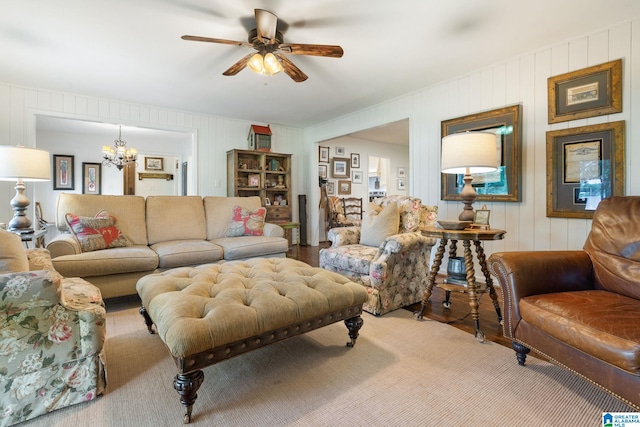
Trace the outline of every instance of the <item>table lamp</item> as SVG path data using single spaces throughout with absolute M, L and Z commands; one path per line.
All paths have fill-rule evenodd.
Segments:
M 14 211 L 14 216 L 7 226 L 8 230 L 19 233 L 28 233 L 33 231 L 31 226 L 32 222 L 26 215 L 27 207 L 31 204 L 25 193 L 25 188 L 24 181 L 49 181 L 51 177 L 50 155 L 47 151 L 19 146 L 16 147 L 12 146 L 0 145 L 0 180 L 5 181 L 17 181 L 15 188 L 17 193 L 10 203 Z
M 441 172 L 449 174 L 464 174 L 464 186 L 460 194 L 464 207 L 459 217 L 459 221 L 474 221 L 474 215 L 472 204 L 478 196 L 471 184 L 472 180 L 472 174 L 489 172 L 497 170 L 497 155 L 496 134 L 488 132 L 465 132 L 448 135 L 442 138 L 441 157 Z

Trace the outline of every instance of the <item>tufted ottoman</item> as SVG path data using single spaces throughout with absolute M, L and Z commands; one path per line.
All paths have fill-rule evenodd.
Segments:
M 144 277 L 137 282 L 137 291 L 142 300 L 141 312 L 150 332 L 154 323 L 158 334 L 168 348 L 178 368 L 174 381 L 174 387 L 181 397 L 181 402 L 185 409 L 184 422 L 189 424 L 193 405 L 197 397 L 197 391 L 204 379 L 203 368 L 258 348 L 343 320 L 347 326 L 351 340 L 347 345 L 354 345 L 363 322 L 360 316 L 363 303 L 369 298 L 365 288 L 336 273 L 312 267 L 302 262 L 286 258 L 254 259 L 175 269 Z

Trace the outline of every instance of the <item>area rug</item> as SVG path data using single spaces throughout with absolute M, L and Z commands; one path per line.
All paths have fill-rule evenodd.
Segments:
M 205 369 L 205 378 L 193 410 L 192 426 L 463 426 L 600 426 L 603 411 L 629 412 L 633 410 L 589 383 L 551 364 L 530 356 L 526 367 L 518 366 L 513 350 L 491 342 L 479 343 L 474 337 L 451 326 L 428 320 L 417 322 L 409 311 L 397 310 L 380 317 L 363 314 L 364 325 L 354 348 L 347 348 L 348 331 L 342 322 L 234 358 Z M 181 426 L 183 410 L 172 384 L 177 369 L 159 337 L 148 333 L 136 308 L 108 313 L 106 350 L 108 382 L 106 394 L 94 401 L 63 409 L 22 424 L 26 426 Z

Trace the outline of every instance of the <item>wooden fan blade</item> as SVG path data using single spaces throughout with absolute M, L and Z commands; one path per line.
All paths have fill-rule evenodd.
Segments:
M 255 53 L 250 53 L 238 61 L 223 73 L 223 75 L 228 76 L 233 76 L 235 75 L 239 72 L 244 69 L 251 58 Z
M 285 73 L 291 77 L 295 82 L 302 82 L 304 81 L 309 77 L 300 70 L 300 69 L 287 58 L 285 56 L 276 54 L 276 55 L 280 61 Z
M 184 40 L 193 41 L 207 42 L 225 44 L 234 45 L 238 46 L 253 47 L 250 43 L 230 40 L 225 39 L 213 38 L 198 36 L 187 35 L 183 35 L 181 38 Z
M 343 56 L 344 51 L 340 46 L 332 45 L 301 44 L 287 43 L 283 43 L 278 48 L 278 50 L 287 53 L 297 55 L 303 55 L 318 56 L 339 58 Z
M 269 40 L 269 44 L 275 43 L 276 36 L 277 20 L 277 16 L 271 12 L 263 9 L 254 9 L 255 17 L 257 34 L 258 38 L 263 40 L 265 39 Z

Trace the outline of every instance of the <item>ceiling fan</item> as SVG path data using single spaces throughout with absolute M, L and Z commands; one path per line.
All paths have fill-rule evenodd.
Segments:
M 285 43 L 281 32 L 277 30 L 278 19 L 276 15 L 266 10 L 260 9 L 255 9 L 255 16 L 256 28 L 250 31 L 248 37 L 249 42 L 243 42 L 224 39 L 185 35 L 180 38 L 184 40 L 227 44 L 245 47 L 250 47 L 258 51 L 258 53 L 250 53 L 238 61 L 223 73 L 226 77 L 235 75 L 246 67 L 259 74 L 274 74 L 283 71 L 296 82 L 303 82 L 309 77 L 284 55 L 288 54 L 295 55 L 307 55 L 339 58 L 343 56 L 343 50 L 340 46 L 328 45 Z

